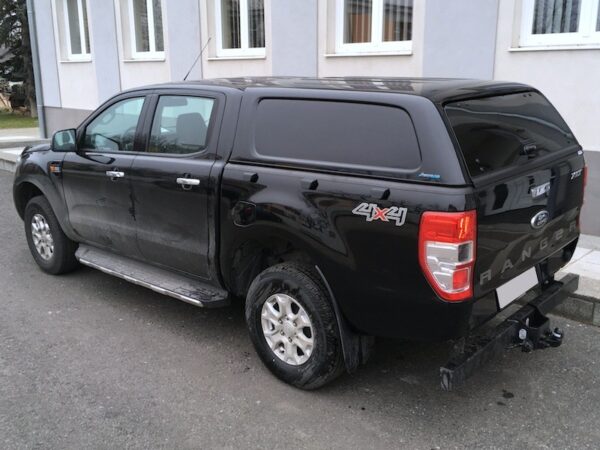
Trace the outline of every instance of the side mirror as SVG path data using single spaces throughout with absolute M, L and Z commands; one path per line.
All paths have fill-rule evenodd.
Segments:
M 68 129 L 66 130 L 57 131 L 53 136 L 52 139 L 51 147 L 53 151 L 58 152 L 73 152 L 77 150 L 76 139 L 76 129 Z

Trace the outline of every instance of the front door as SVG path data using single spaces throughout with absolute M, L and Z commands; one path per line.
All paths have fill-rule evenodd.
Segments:
M 137 242 L 144 259 L 152 263 L 207 279 L 209 275 L 208 255 L 211 235 L 208 224 L 215 222 L 213 215 L 216 210 L 216 187 L 211 185 L 210 173 L 215 161 L 218 133 L 223 99 L 217 94 L 166 94 L 153 96 L 154 115 L 144 128 L 147 136 L 146 152 L 136 158 L 130 171 L 137 229 Z
M 142 95 L 118 100 L 104 109 L 80 130 L 78 153 L 67 153 L 63 163 L 62 172 L 65 200 L 68 208 L 70 224 L 83 242 L 102 247 L 123 255 L 135 257 L 139 255 L 135 240 L 135 218 L 133 214 L 129 173 L 135 157 L 134 147 L 138 124 L 146 97 Z

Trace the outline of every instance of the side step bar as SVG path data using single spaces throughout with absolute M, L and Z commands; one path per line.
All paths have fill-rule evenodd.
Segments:
M 578 289 L 579 275 L 568 274 L 559 281 L 555 281 L 538 296 L 523 306 L 489 333 L 482 336 L 472 335 L 461 342 L 450 361 L 445 366 L 440 368 L 441 382 L 441 388 L 447 392 L 464 384 L 467 378 L 483 365 L 505 350 L 517 347 L 525 352 L 552 347 L 557 347 L 562 343 L 563 333 L 559 329 L 551 330 L 549 320 L 546 315 L 566 298 L 571 293 Z
M 217 288 L 185 276 L 141 262 L 90 246 L 81 244 L 75 255 L 81 264 L 97 269 L 103 272 L 123 279 L 130 282 L 150 289 L 154 291 L 200 307 L 219 307 L 228 305 L 230 301 L 227 291 Z

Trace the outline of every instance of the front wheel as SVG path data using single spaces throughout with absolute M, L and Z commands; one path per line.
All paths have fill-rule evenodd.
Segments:
M 34 259 L 41 269 L 50 274 L 62 274 L 73 270 L 79 265 L 74 255 L 78 245 L 68 238 L 64 233 L 47 199 L 41 195 L 33 198 L 27 203 L 24 216 L 25 231 L 29 248 Z
M 317 274 L 307 267 L 293 263 L 283 263 L 267 269 L 256 277 L 249 289 L 246 304 L 246 320 L 252 341 L 261 359 L 273 374 L 282 380 L 302 389 L 315 389 L 329 382 L 338 376 L 343 371 L 343 358 L 341 344 L 336 317 L 326 290 Z

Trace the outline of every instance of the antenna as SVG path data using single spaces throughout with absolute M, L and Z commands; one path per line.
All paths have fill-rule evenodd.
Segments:
M 206 43 L 196 58 L 194 62 L 185 76 L 183 80 L 184 81 L 186 81 L 188 77 L 198 61 L 201 56 L 208 45 L 212 37 L 209 37 Z

